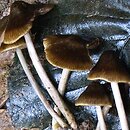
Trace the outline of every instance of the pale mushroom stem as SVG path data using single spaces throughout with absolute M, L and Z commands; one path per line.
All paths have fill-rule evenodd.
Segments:
M 116 106 L 120 120 L 121 125 L 122 129 L 123 130 L 129 130 L 128 123 L 126 116 L 124 107 L 120 92 L 119 88 L 118 83 L 114 82 L 111 82 L 111 86 L 113 93 L 113 94 L 115 101 Z
M 59 115 L 58 117 L 58 114 L 54 111 L 44 95 L 41 91 L 39 86 L 33 76 L 30 70 L 29 69 L 24 57 L 22 53 L 21 49 L 17 48 L 16 51 L 18 57 L 23 68 L 25 73 L 26 73 L 26 75 L 29 80 L 29 81 L 31 84 L 36 93 L 44 105 L 45 107 L 53 118 L 55 118 L 60 125 L 64 128 L 68 126 L 67 125 Z
M 62 113 L 72 128 L 75 129 L 77 128 L 77 123 L 76 125 L 75 119 L 73 115 L 70 111 L 62 98 L 58 92 L 49 79 L 39 59 L 33 44 L 29 33 L 28 33 L 25 36 L 24 35 L 25 39 L 27 47 L 30 57 L 37 72 L 40 78 L 49 94 L 54 101 L 56 105 L 57 105 L 59 109 Z
M 59 81 L 58 89 L 59 93 L 63 96 L 65 92 L 66 88 L 66 85 L 71 71 L 68 69 L 63 69 L 61 76 L 60 83 Z M 53 117 L 52 120 L 52 129 L 55 130 L 60 128 L 61 127 L 58 123 Z M 54 106 L 54 110 L 58 113 L 59 116 L 61 114 L 58 108 L 59 107 Z
M 103 113 L 104 118 L 105 117 L 109 111 L 111 107 L 105 106 L 104 106 L 102 111 Z M 100 125 L 99 120 L 97 124 L 96 130 L 100 130 Z
M 65 92 L 66 88 L 66 85 L 71 71 L 68 69 L 63 69 L 60 81 L 58 86 L 58 90 L 61 95 L 63 96 Z
M 102 106 L 96 106 L 97 115 L 100 126 L 100 129 L 103 130 L 107 130 L 106 125 L 104 119 L 103 113 L 101 107 Z
M 62 127 L 53 117 L 52 119 L 52 130 L 58 130 L 62 129 Z M 57 106 L 54 106 L 54 108 L 55 112 L 59 115 L 61 115 L 61 113 Z

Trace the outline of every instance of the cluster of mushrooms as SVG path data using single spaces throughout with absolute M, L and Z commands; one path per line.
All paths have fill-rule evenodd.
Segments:
M 122 129 L 123 130 L 129 130 L 126 116 L 118 85 L 121 82 L 126 83 L 130 82 L 130 74 L 129 74 L 126 66 L 122 62 L 115 51 L 109 50 L 104 52 L 95 66 L 89 54 L 89 50 L 100 44 L 98 38 L 90 42 L 87 41 L 77 35 L 58 35 L 48 36 L 43 39 L 43 44 L 45 52 L 46 58 L 50 64 L 59 68 L 63 69 L 61 78 L 57 90 L 48 77 L 39 59 L 36 51 L 34 47 L 33 42 L 30 31 L 33 25 L 33 22 L 38 15 L 42 15 L 48 12 L 53 9 L 54 5 L 50 4 L 29 4 L 21 1 L 17 1 L 12 4 L 9 17 L 7 16 L 0 20 L 0 54 L 11 49 L 15 49 L 21 64 L 23 68 L 28 79 L 36 93 L 52 117 L 52 129 L 54 130 L 63 128 L 67 128 L 78 129 L 78 127 L 75 118 L 65 102 L 62 97 L 64 95 L 66 88 L 66 84 L 71 71 L 75 71 L 88 70 L 90 71 L 86 80 L 94 80 L 80 96 L 75 102 L 75 106 L 86 106 L 90 105 L 92 106 L 96 106 L 97 114 L 99 122 L 97 125 L 96 130 L 108 130 L 105 124 L 104 117 L 107 113 L 112 105 L 110 98 L 106 92 L 105 87 L 97 80 L 99 79 L 111 83 L 111 86 L 113 93 Z M 55 105 L 53 109 L 50 103 L 42 92 L 41 92 L 40 88 L 29 69 L 23 54 L 22 51 L 23 48 L 27 48 L 29 55 L 38 75 L 39 76 L 47 91 L 53 100 Z M 63 115 L 65 119 L 62 118 Z

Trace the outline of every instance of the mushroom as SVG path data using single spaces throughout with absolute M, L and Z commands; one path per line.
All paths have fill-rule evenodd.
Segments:
M 61 78 L 59 83 L 58 88 L 59 93 L 63 96 L 65 92 L 67 80 L 70 73 L 70 71 L 79 70 L 89 70 L 92 66 L 92 62 L 89 56 L 88 51 L 86 46 L 88 46 L 88 41 L 87 43 L 85 39 L 84 41 L 80 36 L 74 35 L 52 35 L 54 36 L 49 36 L 45 38 L 44 37 L 43 43 L 46 56 L 47 59 L 49 63 L 55 66 L 63 69 Z M 57 123 L 52 118 L 52 124 L 53 130 L 58 128 L 59 127 Z M 57 108 L 58 107 L 54 107 L 55 110 L 59 115 L 60 113 Z
M 63 114 L 71 126 L 71 127 L 75 129 L 77 126 L 74 118 L 64 101 L 58 92 L 49 79 L 39 59 L 33 44 L 29 31 L 30 30 L 32 26 L 32 22 L 37 14 L 41 13 L 44 14 L 51 10 L 52 9 L 54 5 L 47 5 L 39 6 L 28 4 L 22 1 L 17 1 L 12 4 L 10 13 L 9 20 L 5 33 L 4 42 L 6 44 L 11 44 L 13 43 L 23 36 L 24 36 L 26 43 L 27 48 L 31 59 L 36 70 L 46 89 L 54 101 L 57 106 L 59 107 L 60 111 L 62 111 Z
M 105 124 L 104 117 L 102 111 L 101 106 L 112 106 L 112 104 L 107 93 L 106 92 L 105 87 L 98 82 L 92 82 L 87 88 L 80 96 L 75 102 L 75 105 L 78 106 L 96 106 L 97 115 L 100 125 L 101 130 L 105 130 L 107 129 Z
M 3 42 L 0 48 L 0 53 L 2 53 L 9 50 L 13 49 L 17 49 L 18 48 L 22 49 L 26 47 L 26 44 L 24 38 L 22 38 L 20 39 L 14 43 L 12 44 L 4 44 Z
M 23 36 L 25 36 L 29 31 L 32 27 L 32 23 L 37 16 L 43 14 L 41 15 L 45 14 L 51 10 L 54 6 L 55 5 L 49 4 L 29 4 L 25 2 L 21 1 L 17 1 L 12 4 L 10 12 L 9 19 L 6 30 L 4 38 L 4 43 L 7 44 L 11 44 L 15 42 L 20 38 Z
M 88 43 L 83 39 L 80 36 L 76 35 L 52 35 L 54 36 L 49 36 L 45 38 L 44 37 L 43 43 L 45 50 L 47 60 L 53 65 L 56 66 L 58 66 L 64 69 L 65 68 L 72 70 L 86 70 L 86 68 L 89 69 L 92 67 L 92 62 L 89 56 L 86 46 Z
M 16 52 L 22 66 L 28 79 L 36 93 L 44 105 L 45 107 L 53 118 L 55 118 L 63 128 L 68 126 L 67 125 L 63 120 L 62 120 L 60 116 L 59 117 L 52 108 L 50 104 L 48 102 L 46 98 L 42 92 L 41 91 L 39 86 L 33 76 L 30 70 L 29 69 L 24 57 L 22 53 L 21 49 L 26 47 L 26 46 L 24 38 L 22 38 L 20 39 L 14 43 L 12 44 L 5 44 L 3 43 L 0 48 L 0 53 L 2 53 L 9 50 L 14 49 L 16 49 Z
M 88 79 L 91 80 L 95 80 L 99 79 L 104 80 L 111 83 L 111 87 L 113 92 L 114 97 L 117 109 L 120 120 L 121 126 L 123 130 L 129 130 L 128 125 L 128 124 L 124 108 L 120 93 L 119 89 L 118 84 L 119 83 L 121 82 L 126 83 L 130 82 L 130 75 L 126 66 L 118 57 L 115 51 L 109 50 L 110 51 L 105 51 L 101 56 L 98 62 L 97 63 L 92 69 L 88 75 Z

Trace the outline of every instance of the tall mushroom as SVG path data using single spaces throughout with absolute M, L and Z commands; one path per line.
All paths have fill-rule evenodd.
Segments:
M 114 97 L 117 109 L 120 120 L 121 126 L 123 130 L 129 130 L 128 124 L 124 108 L 120 93 L 119 89 L 118 84 L 119 83 L 121 82 L 126 83 L 130 82 L 130 73 L 129 73 L 127 68 L 125 64 L 124 65 L 118 57 L 118 56 L 115 51 L 109 50 L 110 51 L 105 51 L 101 56 L 99 60 L 95 66 L 93 67 L 88 76 L 88 79 L 91 80 L 95 80 L 99 79 L 104 80 L 111 83 L 111 87 L 113 92 Z
M 86 46 L 88 43 L 80 37 L 76 35 L 52 35 L 54 36 L 49 36 L 45 38 L 44 37 L 43 43 L 46 56 L 46 57 L 50 64 L 54 65 L 55 66 L 63 69 L 62 76 L 59 85 L 58 89 L 59 89 L 61 94 L 63 95 L 66 87 L 66 84 L 65 86 L 70 71 L 77 70 L 89 70 L 92 66 L 92 62 L 89 56 L 88 51 L 86 47 Z
M 106 92 L 105 87 L 98 82 L 92 82 L 87 88 L 80 96 L 75 102 L 75 105 L 78 106 L 96 106 L 96 109 L 99 122 L 101 130 L 105 130 L 107 129 L 104 121 L 104 117 L 102 111 L 101 106 L 112 106 L 112 104 L 107 93 Z
M 26 43 L 26 44 L 30 57 L 37 72 L 45 87 L 49 94 L 52 98 L 57 106 L 59 107 L 60 111 L 62 111 L 63 114 L 73 129 L 77 128 L 77 126 L 74 118 L 67 106 L 58 92 L 49 79 L 39 59 L 33 44 L 32 41 L 29 31 L 30 30 L 32 26 L 32 22 L 39 12 L 43 14 L 47 13 L 49 11 L 53 8 L 54 5 L 45 5 L 41 6 L 42 5 L 36 6 L 38 5 L 34 5 L 28 4 L 22 1 L 18 1 L 12 4 L 10 15 L 9 17 L 9 21 L 5 32 L 4 43 L 6 44 L 10 44 L 16 41 L 23 36 L 24 36 Z M 41 7 L 40 8 L 39 10 L 39 6 Z
M 80 37 L 81 36 L 73 35 L 52 35 L 54 36 L 49 36 L 45 38 L 44 37 L 43 43 L 46 56 L 47 59 L 49 63 L 55 66 L 63 69 L 60 81 L 58 86 L 58 90 L 62 96 L 64 95 L 66 87 L 67 80 L 70 73 L 70 71 L 79 70 L 89 70 L 92 66 L 92 62 L 89 56 L 88 51 L 86 46 L 88 46 L 88 42 Z M 54 122 L 54 118 L 52 121 L 52 125 L 53 129 L 57 129 L 57 127 L 59 127 L 55 121 Z M 54 108 L 57 113 L 60 113 L 56 107 Z

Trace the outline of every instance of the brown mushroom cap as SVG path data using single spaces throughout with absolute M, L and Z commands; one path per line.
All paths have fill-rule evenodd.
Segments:
M 86 47 L 86 41 L 79 37 L 80 36 L 72 35 L 60 35 L 56 36 L 49 36 L 44 39 L 43 44 L 45 48 L 45 52 L 47 60 L 53 65 L 62 68 L 64 68 L 72 70 L 86 70 L 91 68 L 92 66 L 92 62 L 89 56 L 88 51 Z
M 112 106 L 112 103 L 105 89 L 106 87 L 101 84 L 98 82 L 92 82 L 88 87 L 80 96 L 76 101 L 75 104 L 77 106 Z
M 4 44 L 3 42 L 0 48 L 0 53 L 13 49 L 19 48 L 22 49 L 26 47 L 26 44 L 24 38 L 22 38 L 20 39 L 14 43 L 12 44 Z
M 20 38 L 26 34 L 31 28 L 32 26 L 32 22 L 37 14 L 44 14 L 51 10 L 54 7 L 51 5 L 47 5 L 43 4 L 42 6 L 40 5 L 34 5 L 26 3 L 22 1 L 17 1 L 13 3 L 11 7 L 11 11 L 10 13 L 9 20 L 6 31 L 5 30 L 5 34 L 4 43 L 7 44 L 11 44 L 15 42 Z
M 4 18 L 0 20 L 0 47 L 2 42 L 3 42 L 4 38 L 5 29 L 6 29 L 8 21 L 8 17 L 4 17 Z
M 88 79 L 90 80 L 94 80 L 99 79 L 105 80 L 109 82 L 130 82 L 130 73 L 129 73 L 127 68 L 125 64 L 122 62 L 121 61 L 115 51 L 109 50 L 111 51 L 107 51 L 102 54 L 98 62 L 97 63 L 92 69 L 88 75 Z

